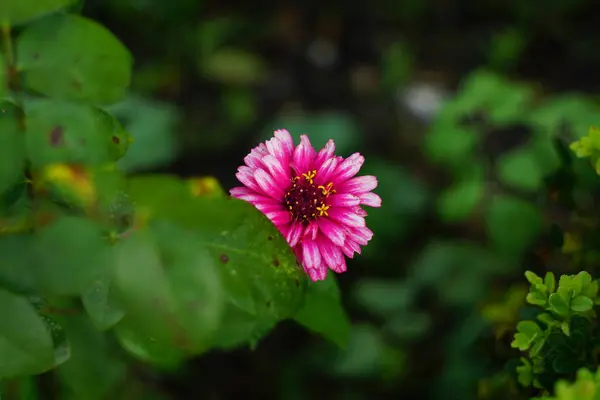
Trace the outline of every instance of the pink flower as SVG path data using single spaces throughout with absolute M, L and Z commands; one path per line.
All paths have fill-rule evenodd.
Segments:
M 371 192 L 377 185 L 376 176 L 365 176 L 355 177 L 364 162 L 364 157 L 357 152 L 345 159 L 334 154 L 335 146 L 331 139 L 317 154 L 306 135 L 301 135 L 300 144 L 296 147 L 288 130 L 276 130 L 273 138 L 254 148 L 244 160 L 245 164 L 238 168 L 237 178 L 244 186 L 231 189 L 231 196 L 250 202 L 270 219 L 284 236 L 313 282 L 325 279 L 329 268 L 339 273 L 346 272 L 346 263 L 344 255 L 351 258 L 372 238 L 373 232 L 366 227 L 365 218 L 367 214 L 360 206 L 381 207 L 381 197 Z

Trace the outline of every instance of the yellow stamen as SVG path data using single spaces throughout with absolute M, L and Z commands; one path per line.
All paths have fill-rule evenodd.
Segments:
M 324 216 L 322 215 L 328 216 L 327 210 L 331 207 L 329 206 L 328 206 L 323 203 L 322 202 L 321 206 L 320 206 L 316 208 L 319 213 L 319 216 Z
M 333 182 L 329 182 L 326 186 L 317 186 L 319 187 L 317 188 L 322 190 L 322 194 L 328 197 L 331 194 L 336 192 L 333 188 L 332 190 Z
M 302 174 L 305 179 L 312 185 L 313 183 L 313 179 L 315 178 L 317 170 L 313 170 Z

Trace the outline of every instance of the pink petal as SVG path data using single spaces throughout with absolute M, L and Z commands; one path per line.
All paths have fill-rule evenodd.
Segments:
M 316 269 L 305 269 L 309 276 L 313 282 L 321 281 L 325 279 L 327 275 L 328 269 L 324 266 L 322 266 Z
M 292 138 L 289 132 L 285 129 L 281 129 L 274 132 L 274 136 L 280 141 L 287 159 L 289 160 L 291 158 L 294 148 L 294 143 Z
M 263 157 L 261 161 L 264 166 L 270 174 L 275 180 L 278 185 L 283 187 L 289 185 L 291 178 L 290 171 L 289 167 L 285 169 L 280 160 L 269 154 Z
M 304 236 L 312 238 L 310 239 L 314 241 L 317 235 L 319 226 L 317 223 L 314 222 L 309 224 L 304 233 Z
M 364 246 L 368 244 L 368 240 L 369 241 L 373 238 L 373 233 L 370 229 L 365 226 L 364 227 L 356 228 L 350 228 L 351 236 L 353 240 L 354 241 L 360 245 Z
M 351 210 L 348 208 L 331 208 L 328 212 L 330 218 L 338 222 L 343 225 L 350 227 L 365 227 L 366 223 L 364 218 L 353 212 L 348 212 Z
M 334 157 L 335 149 L 335 145 L 332 139 L 329 139 L 324 148 L 319 151 L 314 161 L 314 166 L 317 170 L 325 162 L 330 159 Z
M 257 183 L 254 177 L 254 169 L 246 166 L 239 166 L 236 176 L 240 182 L 249 188 L 257 192 L 261 192 L 263 191 Z
M 346 159 L 340 164 L 338 166 L 334 174 L 334 180 L 337 185 L 351 178 L 358 173 L 364 162 L 364 157 L 358 153 L 354 153 Z
M 252 168 L 257 168 L 261 166 L 260 160 L 266 155 L 268 154 L 267 148 L 264 143 L 260 143 L 258 146 L 251 150 L 250 154 L 249 154 L 243 159 L 246 165 Z
M 316 269 L 321 266 L 321 255 L 319 251 L 319 248 L 316 242 L 312 240 L 307 240 L 302 242 L 302 254 L 304 265 L 307 270 Z
M 378 183 L 376 176 L 366 175 L 364 176 L 354 177 L 339 185 L 339 191 L 351 193 L 355 194 L 366 193 L 371 191 L 377 187 Z
M 346 272 L 347 268 L 346 260 L 343 257 L 341 261 L 341 262 L 335 266 L 330 268 L 337 273 L 341 273 Z
M 322 233 L 334 244 L 338 246 L 343 246 L 345 239 L 345 230 L 340 226 L 334 222 L 326 218 L 319 218 L 319 227 Z
M 286 236 L 286 240 L 291 247 L 293 247 L 297 245 L 302 235 L 304 229 L 302 223 L 297 222 L 293 222 L 291 227 L 289 231 Z
M 360 200 L 361 204 L 372 207 L 381 207 L 382 202 L 381 198 L 377 194 L 370 192 L 368 193 L 363 193 L 359 195 Z
M 259 168 L 254 171 L 254 178 L 259 187 L 269 196 L 275 199 L 282 199 L 283 197 L 284 189 L 276 183 L 274 178 L 268 173 L 264 169 Z
M 345 268 L 345 265 L 343 254 L 339 246 L 334 245 L 332 242 L 324 238 L 319 241 L 319 246 L 321 255 L 326 265 L 333 270 L 337 272 L 344 272 L 340 271 L 342 263 Z
M 290 213 L 286 211 L 269 211 L 271 212 L 266 212 L 265 214 L 273 223 L 275 226 L 285 225 L 289 223 L 291 219 Z
M 365 210 L 360 207 L 354 207 L 353 210 L 353 212 L 357 214 L 359 216 L 364 217 L 368 215 L 368 214 Z
M 323 163 L 317 170 L 316 180 L 318 184 L 325 185 L 330 182 L 333 175 L 336 169 L 337 165 L 337 160 L 334 158 L 330 158 Z
M 296 148 L 293 154 L 293 165 L 298 175 L 309 171 L 314 159 L 316 155 L 316 152 L 312 146 L 309 139 L 306 135 L 301 135 L 301 142 Z
M 361 254 L 361 249 L 359 244 L 350 239 L 349 238 L 348 240 L 346 240 L 345 244 L 342 248 L 343 253 L 349 258 L 353 258 L 355 252 L 356 253 Z
M 329 206 L 344 207 L 350 207 L 359 205 L 361 202 L 360 198 L 351 194 L 334 194 L 329 197 L 327 201 Z
M 250 201 L 258 210 L 266 214 L 271 212 L 278 211 L 284 211 L 289 214 L 279 202 L 275 202 L 272 198 L 264 197 L 260 196 L 263 198 L 258 201 L 254 202 Z

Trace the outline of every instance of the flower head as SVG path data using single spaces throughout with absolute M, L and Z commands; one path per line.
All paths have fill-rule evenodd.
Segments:
M 335 145 L 331 139 L 319 153 L 314 149 L 306 135 L 301 135 L 300 145 L 295 146 L 292 138 L 287 130 L 276 130 L 273 138 L 254 148 L 244 160 L 245 164 L 238 168 L 237 178 L 244 186 L 231 189 L 231 196 L 250 202 L 273 222 L 293 249 L 304 269 L 313 281 L 324 280 L 329 269 L 341 274 L 346 271 L 345 256 L 352 258 L 374 235 L 366 226 L 365 219 L 366 213 L 360 206 L 381 207 L 381 201 L 379 196 L 371 192 L 377 185 L 376 176 L 365 176 L 355 177 L 364 162 L 364 157 L 357 152 L 345 159 L 335 155 Z

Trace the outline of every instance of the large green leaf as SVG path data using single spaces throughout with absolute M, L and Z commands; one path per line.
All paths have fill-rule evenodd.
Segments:
M 182 181 L 166 176 L 139 176 L 130 181 L 129 193 L 141 212 L 147 212 L 155 218 L 173 221 L 194 232 L 220 268 L 225 295 L 228 306 L 215 345 L 225 347 L 236 346 L 245 342 L 253 343 L 280 320 L 291 317 L 301 305 L 306 283 L 305 273 L 297 265 L 297 260 L 291 249 L 276 228 L 266 217 L 247 202 L 229 198 L 193 198 L 189 190 Z
M 90 106 L 46 99 L 39 99 L 28 104 L 26 108 L 27 116 L 27 129 L 26 142 L 28 157 L 35 168 L 54 163 L 83 163 L 87 165 L 101 164 L 119 159 L 125 152 L 129 143 L 129 136 L 112 116 L 102 110 Z
M 118 266 L 115 276 L 115 283 L 118 289 L 120 299 L 127 314 L 124 318 L 124 324 L 138 336 L 150 338 L 159 345 L 191 354 L 198 354 L 209 348 L 221 321 L 224 304 L 224 299 L 220 276 L 215 261 L 201 245 L 195 235 L 174 224 L 163 220 L 153 222 L 149 228 L 135 232 L 118 244 Z
M 348 317 L 341 303 L 340 291 L 335 278 L 333 274 L 329 274 L 327 278 L 323 281 L 309 283 L 304 305 L 294 316 L 295 320 L 307 328 L 322 335 L 340 347 L 345 348 L 348 342 L 351 325 Z
M 0 22 L 9 24 L 10 25 L 16 25 L 26 21 L 60 9 L 73 4 L 78 0 L 2 0 L 0 3 Z
M 26 87 L 45 95 L 64 99 L 89 101 L 95 103 L 113 103 L 124 97 L 131 78 L 132 58 L 129 52 L 117 38 L 108 30 L 94 21 L 75 15 L 60 15 L 40 20 L 28 27 L 18 38 L 16 48 L 19 62 L 18 67 L 23 73 Z
M 0 115 L 0 193 L 1 195 L 8 189 L 14 186 L 20 178 L 24 181 L 23 172 L 25 161 L 25 137 L 20 125 L 19 119 L 23 116 L 22 111 L 14 105 L 8 102 L 0 102 L 0 108 L 2 111 Z
M 0 379 L 9 378 L 22 375 L 28 375 L 42 373 L 54 366 L 54 347 L 51 334 L 43 321 L 29 302 L 24 298 L 0 289 L 0 337 Z
M 125 379 L 126 367 L 123 361 L 118 358 L 117 352 L 113 350 L 107 337 L 96 329 L 85 316 L 64 316 L 59 319 L 67 334 L 71 347 L 71 358 L 59 367 L 57 371 L 60 378 L 75 396 L 74 398 L 93 400 L 106 399 L 108 394 L 115 393 L 116 386 Z
M 88 219 L 64 216 L 60 218 L 48 226 L 38 231 L 30 249 L 30 263 L 29 268 L 36 278 L 36 284 L 40 291 L 47 294 L 66 295 L 78 295 L 88 287 L 94 280 L 112 270 L 114 266 L 114 257 L 113 250 L 106 239 L 100 226 Z
M 103 330 L 109 329 L 120 321 L 124 317 L 125 313 L 117 296 L 114 285 L 111 278 L 107 274 L 99 277 L 92 282 L 89 286 L 85 288 L 81 296 L 83 304 L 89 316 L 96 328 Z

